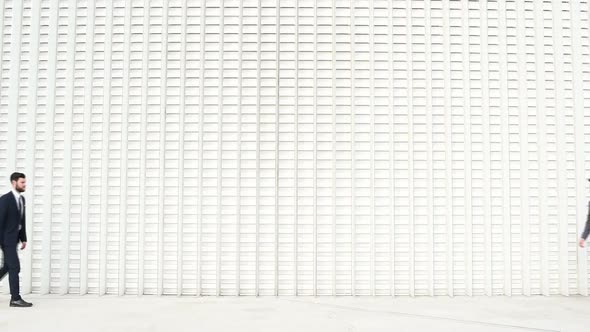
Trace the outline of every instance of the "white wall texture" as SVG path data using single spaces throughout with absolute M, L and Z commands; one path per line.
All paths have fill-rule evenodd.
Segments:
M 587 213 L 590 136 L 590 4 L 586 1 L 546 0 L 481 1 L 203 0 L 0 0 L 0 174 L 8 191 L 8 175 L 16 169 L 28 174 L 28 228 L 30 249 L 22 251 L 22 288 L 25 293 L 237 295 L 447 295 L 588 294 L 589 267 L 587 251 L 576 247 Z

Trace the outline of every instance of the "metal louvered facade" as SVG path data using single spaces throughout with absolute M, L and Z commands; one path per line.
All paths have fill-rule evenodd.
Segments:
M 587 213 L 590 142 L 590 1 L 540 0 L 485 1 L 189 0 L 1 0 L 0 7 L 0 174 L 8 191 L 8 175 L 16 169 L 27 174 L 29 248 L 21 253 L 23 291 L 44 294 L 322 295 L 587 295 L 590 274 L 587 251 L 576 247 Z

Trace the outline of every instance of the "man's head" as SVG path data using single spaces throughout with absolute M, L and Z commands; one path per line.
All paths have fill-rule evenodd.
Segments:
M 12 174 L 11 173 L 10 179 L 12 187 L 19 192 L 24 192 L 26 188 L 26 178 L 24 174 L 22 173 L 16 172 Z

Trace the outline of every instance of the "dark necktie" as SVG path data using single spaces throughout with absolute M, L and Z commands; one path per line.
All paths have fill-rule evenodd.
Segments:
M 20 196 L 19 199 L 19 211 L 21 220 L 23 219 L 24 213 L 24 197 Z

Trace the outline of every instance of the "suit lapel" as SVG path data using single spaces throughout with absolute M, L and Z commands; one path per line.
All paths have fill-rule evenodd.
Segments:
M 12 201 L 12 205 L 14 209 L 15 213 L 13 213 L 17 216 L 17 220 L 20 224 L 20 215 L 18 207 L 17 199 L 16 198 L 12 192 L 9 192 L 10 197 L 11 195 Z

